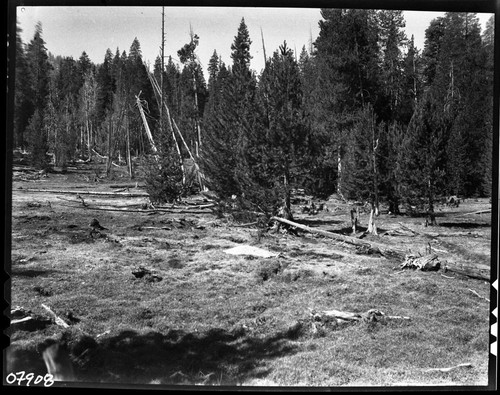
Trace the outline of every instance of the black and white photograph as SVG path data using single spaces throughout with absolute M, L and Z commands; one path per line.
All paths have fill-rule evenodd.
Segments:
M 40 387 L 264 391 L 329 389 L 373 391 L 430 389 L 496 390 L 497 340 L 499 66 L 500 53 L 494 30 L 500 8 L 499 0 L 437 1 L 398 1 L 227 2 L 8 0 L 4 271 L 9 275 L 4 284 L 3 386 Z

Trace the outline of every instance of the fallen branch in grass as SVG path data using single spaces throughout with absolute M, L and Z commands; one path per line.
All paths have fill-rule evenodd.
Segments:
M 469 289 L 467 289 L 478 297 L 487 301 L 487 302 L 491 302 L 490 301 L 489 299 L 478 294 L 475 290 Z
M 60 203 L 59 205 L 67 207 L 83 209 L 89 210 L 104 211 L 126 212 L 149 213 L 163 213 L 186 214 L 207 214 L 210 212 L 206 211 L 184 210 L 160 209 L 159 208 L 153 209 L 124 209 L 109 207 L 92 207 L 88 206 L 86 207 L 71 205 L 64 204 Z
M 162 227 L 146 226 L 140 226 L 141 231 L 143 229 L 161 230 L 171 230 L 171 228 L 169 227 Z
M 443 274 L 441 274 L 441 276 L 449 279 L 453 279 L 456 277 L 448 276 L 447 276 Z
M 336 310 L 330 310 L 319 312 L 311 311 L 311 315 L 314 321 L 328 322 L 335 321 L 338 323 L 346 322 L 359 321 L 367 321 L 374 322 L 372 321 L 393 320 L 410 320 L 410 317 L 402 316 L 391 316 L 387 315 L 381 311 L 376 309 L 371 309 L 364 313 L 357 313 L 347 312 Z
M 145 192 L 141 193 L 140 192 L 134 193 L 117 193 L 113 192 L 91 191 L 78 191 L 64 190 L 42 189 L 22 188 L 18 188 L 17 191 L 41 193 L 67 194 L 74 194 L 79 195 L 77 194 L 96 195 L 104 196 L 123 197 L 149 197 L 149 194 Z
M 493 211 L 490 209 L 486 210 L 482 210 L 473 212 L 465 213 L 461 213 L 454 216 L 457 216 L 465 215 L 482 214 L 490 213 Z
M 52 317 L 53 317 L 56 324 L 63 327 L 64 328 L 69 328 L 69 325 L 63 320 L 59 317 L 47 306 L 43 304 L 41 306 L 49 312 Z
M 471 368 L 473 365 L 470 363 L 463 363 L 465 364 L 460 364 L 455 366 L 444 368 L 434 368 L 426 369 L 425 372 L 439 371 L 440 372 L 449 372 L 456 369 L 465 367 L 467 368 Z
M 82 204 L 84 207 L 88 207 L 88 205 L 80 195 L 79 193 L 77 196 L 77 198 L 79 198 L 81 200 Z
M 314 229 L 309 227 L 283 218 L 277 217 L 272 217 L 271 220 L 273 220 L 284 223 L 302 230 L 313 234 L 317 234 L 328 238 L 347 243 L 372 251 L 376 251 L 380 252 L 384 256 L 391 256 L 400 259 L 404 259 L 405 255 L 405 252 L 399 249 L 391 248 L 379 243 L 367 242 L 354 237 L 351 237 L 330 232 L 318 229 Z
M 244 227 L 257 225 L 260 222 L 256 221 L 254 222 L 253 222 L 242 224 L 236 224 L 232 226 L 236 227 Z
M 113 188 L 142 188 L 145 186 L 141 185 L 137 185 L 139 184 L 137 183 L 133 184 L 117 184 L 109 185 L 106 187 Z
M 450 272 L 457 273 L 468 277 L 486 281 L 490 281 L 490 274 L 487 270 L 481 269 L 474 267 L 462 265 L 459 266 L 455 264 L 450 262 L 446 262 L 443 269 L 445 273 L 449 271 Z

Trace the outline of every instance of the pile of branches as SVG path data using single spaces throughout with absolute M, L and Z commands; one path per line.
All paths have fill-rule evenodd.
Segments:
M 439 257 L 435 254 L 427 254 L 429 255 L 422 256 L 410 255 L 406 255 L 404 262 L 400 264 L 399 269 L 419 269 L 423 271 L 439 271 L 441 264 Z

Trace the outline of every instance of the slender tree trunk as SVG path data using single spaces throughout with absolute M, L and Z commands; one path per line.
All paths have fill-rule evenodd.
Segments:
M 125 122 L 126 122 L 125 128 L 126 126 L 126 142 L 127 160 L 128 168 L 129 178 L 132 179 L 134 178 L 132 162 L 131 158 L 130 139 L 129 120 L 127 115 Z
M 431 178 L 429 176 L 428 183 L 428 208 L 426 220 L 426 225 L 435 226 L 437 225 L 434 209 L 434 192 L 433 190 Z
M 379 140 L 377 138 L 375 141 L 375 128 L 374 121 L 372 115 L 372 144 L 373 148 L 372 152 L 373 172 L 373 177 L 374 199 L 374 207 L 375 215 L 378 216 L 379 214 L 379 203 L 378 182 L 378 170 L 377 165 L 376 154 L 378 147 Z
M 337 194 L 340 196 L 342 196 L 341 188 L 342 182 L 342 168 L 341 151 L 341 147 L 339 144 L 338 148 L 337 157 Z
M 289 173 L 287 168 L 284 175 L 284 190 L 285 190 L 283 202 L 283 213 L 282 217 L 288 220 L 289 220 L 293 221 L 293 216 L 291 210 L 291 194 L 289 184 Z
M 107 147 L 107 155 L 106 172 L 106 176 L 109 177 L 111 169 L 111 165 L 112 159 L 111 160 L 112 140 L 112 135 L 111 137 L 112 131 L 112 124 L 111 115 L 110 118 L 108 126 Z
M 86 121 L 87 137 L 87 141 L 88 157 L 88 161 L 91 161 L 92 157 L 91 150 L 91 134 L 89 122 L 88 115 Z
M 368 233 L 372 234 L 373 235 L 378 235 L 375 221 L 376 213 L 376 208 L 374 200 L 372 200 L 371 203 L 370 218 L 369 216 L 368 230 L 367 228 Z
M 197 134 L 196 155 L 198 158 L 199 156 L 199 149 L 200 151 L 202 145 L 201 140 L 201 131 L 198 118 L 199 111 L 198 100 L 196 81 L 194 71 L 193 72 L 193 87 L 194 91 L 195 111 L 195 126 Z

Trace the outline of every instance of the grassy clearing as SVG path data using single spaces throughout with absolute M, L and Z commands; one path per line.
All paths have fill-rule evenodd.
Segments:
M 473 294 L 470 289 L 489 298 L 489 283 L 455 275 L 445 277 L 439 272 L 403 271 L 395 269 L 399 263 L 375 255 L 357 255 L 352 247 L 311 235 L 259 234 L 254 229 L 234 226 L 210 215 L 124 213 L 73 209 L 60 205 L 54 195 L 24 193 L 16 190 L 16 186 L 46 187 L 50 182 L 70 189 L 77 182 L 68 175 L 61 181 L 52 174 L 48 181 L 14 184 L 12 227 L 12 306 L 21 306 L 39 315 L 47 315 L 41 304 L 46 304 L 63 317 L 69 312 L 79 320 L 67 331 L 55 325 L 35 332 L 15 331 L 11 334 L 11 371 L 26 367 L 43 372 L 39 349 L 48 337 L 61 338 L 69 347 L 81 381 L 113 383 L 297 386 L 483 385 L 487 384 L 489 303 Z M 380 216 L 379 229 L 395 229 L 400 221 L 420 232 L 447 233 L 447 237 L 436 238 L 379 236 L 378 241 L 423 252 L 429 242 L 437 249 L 447 250 L 446 256 L 488 265 L 490 229 L 488 216 L 455 217 L 459 210 L 473 211 L 489 205 L 482 201 L 471 201 L 457 209 L 443 209 L 436 228 L 424 228 L 420 218 Z M 309 311 L 334 309 L 361 313 L 374 307 L 389 315 L 410 316 L 411 321 L 364 322 L 324 327 L 313 333 Z M 314 216 L 303 216 L 304 223 L 330 230 L 349 229 L 348 214 L 331 211 Z M 254 245 L 281 254 L 273 259 L 228 255 L 223 250 L 242 244 Z M 140 265 L 162 276 L 162 282 L 153 282 L 135 278 L 131 273 Z M 88 225 L 95 216 L 106 229 L 106 238 L 90 238 Z M 453 366 L 469 362 L 473 366 L 449 372 L 426 372 L 430 368 Z M 464 231 L 475 233 L 471 237 L 463 236 Z M 460 232 L 461 236 L 450 236 L 450 232 Z

